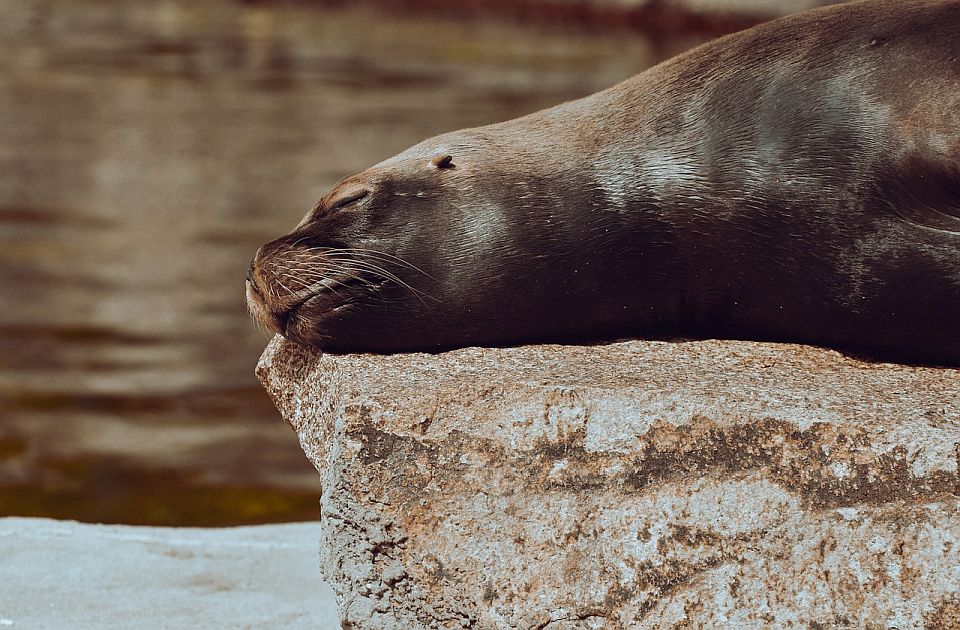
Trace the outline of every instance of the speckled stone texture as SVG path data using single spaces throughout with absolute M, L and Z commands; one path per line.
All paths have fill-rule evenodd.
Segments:
M 345 628 L 589 629 L 702 627 L 767 628 L 945 628 L 960 627 L 960 371 L 862 362 L 833 351 L 802 346 L 721 341 L 620 343 L 589 347 L 537 346 L 506 349 L 467 349 L 436 355 L 324 355 L 276 338 L 263 355 L 257 373 L 324 479 L 322 571 L 336 592 Z

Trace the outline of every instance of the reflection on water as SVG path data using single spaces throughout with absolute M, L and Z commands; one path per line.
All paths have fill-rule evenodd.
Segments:
M 102 2 L 91 0 L 4 0 L 0 10 L 0 513 L 145 523 L 214 524 L 315 518 L 319 481 L 252 375 L 266 339 L 247 321 L 241 280 L 256 246 L 290 229 L 334 181 L 438 132 L 505 119 L 600 89 L 637 72 L 673 50 L 655 50 L 635 32 L 597 33 L 375 13 L 374 9 L 265 5 L 216 0 L 197 4 L 189 0 Z

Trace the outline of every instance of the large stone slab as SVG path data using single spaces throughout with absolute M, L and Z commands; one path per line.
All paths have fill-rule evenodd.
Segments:
M 437 355 L 325 355 L 276 338 L 263 355 L 257 373 L 324 480 L 322 528 L 322 571 L 336 592 L 345 628 L 489 628 L 850 627 L 943 628 L 960 620 L 960 371 L 862 362 L 833 351 L 802 346 L 724 341 L 619 343 L 592 347 L 535 346 L 506 349 L 465 349 Z

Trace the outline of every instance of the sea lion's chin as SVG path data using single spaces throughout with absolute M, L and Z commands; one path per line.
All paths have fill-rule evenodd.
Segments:
M 300 344 L 324 349 L 333 339 L 333 330 L 343 326 L 343 321 L 358 309 L 358 305 L 352 300 L 325 291 L 311 297 L 293 308 L 286 314 L 283 328 L 280 332 L 285 338 Z
M 282 314 L 276 313 L 271 309 L 264 296 L 258 288 L 252 281 L 248 279 L 245 284 L 245 292 L 247 309 L 252 319 L 262 328 L 274 333 L 283 333 L 284 323 Z
M 324 324 L 344 314 L 350 307 L 351 301 L 326 289 L 302 296 L 295 302 L 282 306 L 269 304 L 259 292 L 248 281 L 246 294 L 248 310 L 252 318 L 264 329 L 299 343 L 319 346 L 318 339 L 328 339 L 323 333 Z

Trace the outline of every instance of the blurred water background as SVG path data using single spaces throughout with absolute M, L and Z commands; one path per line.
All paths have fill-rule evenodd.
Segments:
M 442 131 L 503 120 L 602 89 L 711 36 L 755 18 L 689 19 L 682 13 L 649 13 L 572 11 L 573 3 L 524 3 L 458 13 L 457 3 L 242 2 L 233 0 L 1 0 L 0 5 L 0 515 L 48 516 L 93 521 L 167 525 L 226 525 L 316 518 L 320 480 L 252 374 L 267 339 L 246 318 L 242 282 L 249 259 L 260 244 L 288 231 L 337 180 Z

